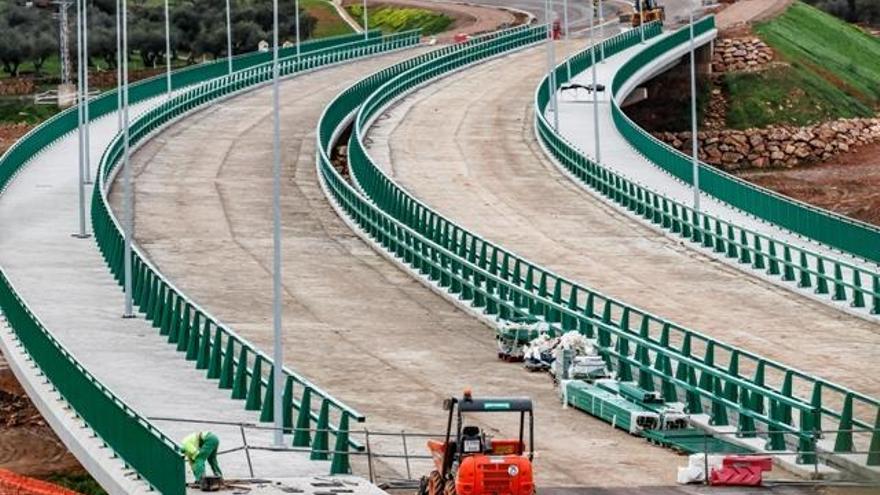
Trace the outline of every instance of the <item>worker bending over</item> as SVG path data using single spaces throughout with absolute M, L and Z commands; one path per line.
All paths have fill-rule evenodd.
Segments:
M 182 450 L 191 467 L 196 482 L 200 482 L 205 473 L 205 462 L 207 461 L 210 465 L 212 470 L 217 477 L 223 477 L 217 460 L 217 456 L 219 445 L 219 438 L 213 433 L 208 431 L 192 433 L 183 439 L 182 444 Z

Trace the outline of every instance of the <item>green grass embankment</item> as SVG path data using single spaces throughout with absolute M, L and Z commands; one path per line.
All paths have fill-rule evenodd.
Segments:
M 858 28 L 800 2 L 796 2 L 778 17 L 756 25 L 753 31 L 775 50 L 778 63 L 763 71 L 750 73 L 730 73 L 725 75 L 724 83 L 729 96 L 728 127 L 740 129 L 778 124 L 806 125 L 830 119 L 873 116 L 880 107 L 880 39 L 867 34 Z

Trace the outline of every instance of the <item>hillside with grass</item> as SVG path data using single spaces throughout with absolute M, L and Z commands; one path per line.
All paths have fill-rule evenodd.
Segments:
M 754 32 L 775 50 L 777 61 L 770 68 L 756 72 L 726 73 L 722 83 L 728 96 L 727 126 L 731 128 L 741 129 L 779 124 L 806 125 L 831 119 L 874 116 L 880 108 L 880 39 L 870 35 L 858 28 L 801 2 L 795 2 L 783 15 L 754 26 Z
M 453 18 L 442 13 L 424 9 L 381 4 L 376 6 L 369 6 L 368 11 L 367 21 L 370 28 L 378 28 L 385 32 L 397 32 L 420 28 L 423 35 L 428 36 L 442 32 L 451 26 L 455 22 Z M 361 4 L 354 4 L 346 7 L 347 11 L 362 25 L 363 11 Z

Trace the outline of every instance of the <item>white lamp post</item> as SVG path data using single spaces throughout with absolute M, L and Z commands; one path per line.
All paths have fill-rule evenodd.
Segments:
M 166 71 L 166 75 L 167 97 L 170 98 L 172 89 L 171 74 L 171 57 L 170 34 L 170 21 L 169 4 L 168 0 L 165 0 L 164 4 L 165 22 L 165 45 Z
M 233 70 L 233 61 L 232 42 L 231 19 L 231 11 L 230 0 L 225 0 L 226 12 L 227 52 L 228 74 L 232 74 Z
M 281 180 L 280 122 L 279 101 L 279 39 L 278 16 L 278 0 L 273 0 L 273 154 L 273 338 L 273 359 L 274 363 L 273 370 L 274 389 L 273 390 L 274 439 L 276 446 L 283 446 L 283 421 L 282 398 L 283 376 L 282 371 L 283 363 L 282 330 L 281 271 L 281 212 L 280 208 Z M 296 19 L 297 26 L 300 19 Z
M 595 148 L 595 156 L 597 164 L 601 162 L 600 132 L 599 129 L 599 104 L 597 87 L 596 46 L 594 35 L 595 21 L 595 14 L 593 5 L 590 5 L 590 30 L 589 28 L 591 51 L 592 84 L 593 102 L 594 130 Z
M 698 134 L 696 80 L 696 69 L 694 29 L 694 8 L 692 4 L 690 11 L 690 65 L 691 87 L 691 98 L 692 164 L 692 178 L 694 195 L 693 206 L 696 212 L 700 212 L 699 158 L 698 160 Z
M 134 318 L 133 308 L 132 285 L 132 270 L 131 261 L 133 226 L 132 175 L 130 163 L 129 97 L 128 70 L 127 12 L 127 0 L 121 0 L 122 52 L 122 92 L 123 136 L 124 146 L 123 177 L 124 183 L 123 192 L 124 214 L 124 308 L 123 318 Z

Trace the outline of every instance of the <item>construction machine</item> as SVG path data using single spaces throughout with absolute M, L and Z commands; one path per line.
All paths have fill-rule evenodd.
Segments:
M 422 478 L 418 495 L 534 495 L 535 490 L 532 471 L 534 428 L 532 400 L 525 398 L 474 398 L 467 389 L 461 399 L 451 398 L 445 400 L 443 406 L 448 412 L 447 428 L 444 440 L 428 440 L 428 447 L 436 467 L 429 475 Z M 465 418 L 479 413 L 510 413 L 519 415 L 518 439 L 495 439 L 473 424 L 465 424 Z M 524 442 L 526 424 L 528 428 L 528 443 Z
M 632 18 L 632 27 L 637 27 L 644 23 L 655 21 L 659 21 L 663 22 L 665 19 L 665 8 L 659 4 L 657 0 L 634 0 L 634 12 Z

